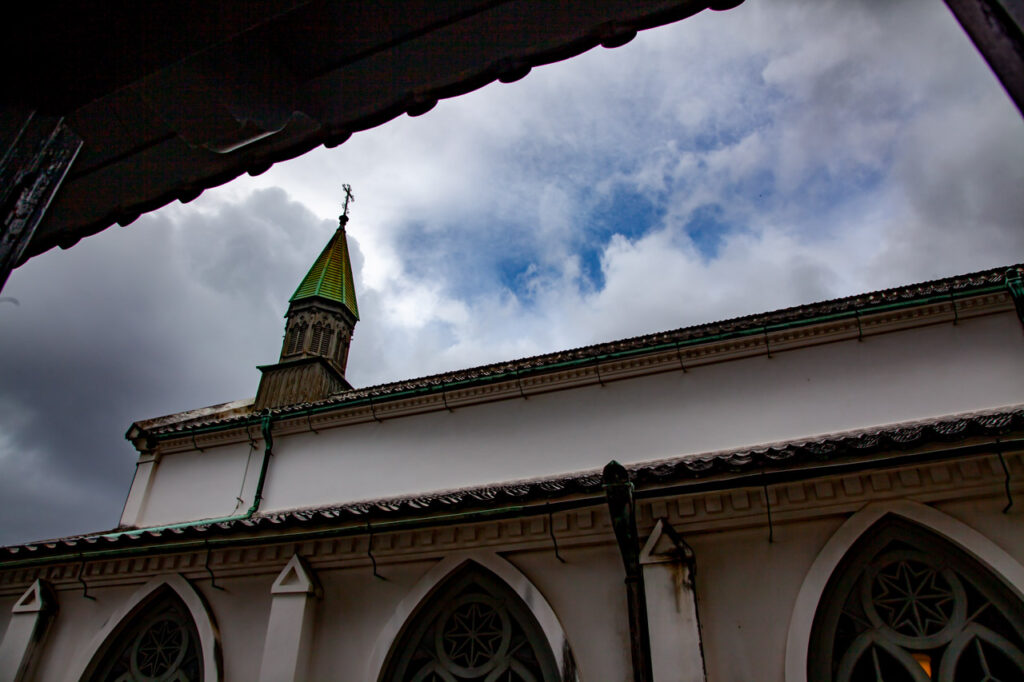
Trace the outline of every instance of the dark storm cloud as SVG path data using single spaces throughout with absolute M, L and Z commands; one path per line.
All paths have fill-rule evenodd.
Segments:
M 14 272 L 4 292 L 21 304 L 0 306 L 0 408 L 0 545 L 115 526 L 134 470 L 135 450 L 120 437 L 132 421 L 192 408 L 254 395 L 259 375 L 254 365 L 276 360 L 287 295 L 279 295 L 295 286 L 333 226 L 314 217 L 307 209 L 288 200 L 283 190 L 264 190 L 237 204 L 216 205 L 189 212 L 175 224 L 167 213 L 147 216 L 128 228 L 110 230 L 77 246 L 72 252 L 50 252 Z
M 319 150 L 253 178 L 249 177 L 85 241 L 68 253 L 49 253 L 15 272 L 3 294 L 21 302 L 0 304 L 0 543 L 110 527 L 117 521 L 136 455 L 120 438 L 130 421 L 254 395 L 259 376 L 254 366 L 277 359 L 287 298 L 333 230 L 340 182 L 352 182 L 359 197 L 349 229 L 362 319 L 355 331 L 348 375 L 354 385 L 367 385 L 787 306 L 1008 263 L 1024 258 L 1024 128 L 1017 113 L 945 6 L 933 0 L 856 2 L 852 0 L 760 0 L 641 34 L 630 44 L 613 51 L 597 49 L 569 61 L 541 68 L 515 84 L 495 85 L 441 104 L 424 117 L 396 119 L 333 150 Z

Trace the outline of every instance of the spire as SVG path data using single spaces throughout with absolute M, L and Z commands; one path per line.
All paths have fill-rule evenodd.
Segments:
M 348 220 L 348 215 L 341 215 L 339 219 L 339 227 L 323 250 L 290 299 L 291 304 L 318 297 L 345 306 L 355 319 L 359 319 L 350 255 L 346 237 L 345 226 Z
M 261 409 L 319 400 L 339 391 L 351 388 L 345 377 L 348 353 L 354 327 L 359 318 L 351 263 L 345 229 L 348 219 L 348 204 L 353 198 L 350 186 L 344 185 L 346 197 L 343 214 L 339 218 L 339 226 L 290 299 L 286 319 L 285 337 L 278 363 L 260 367 L 262 376 L 254 407 Z

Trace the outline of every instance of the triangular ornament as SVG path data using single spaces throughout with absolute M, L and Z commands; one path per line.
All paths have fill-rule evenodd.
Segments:
M 316 592 L 316 582 L 311 571 L 306 563 L 299 555 L 295 553 L 274 581 L 271 591 L 272 594 L 287 594 L 304 593 L 309 594 Z
M 642 548 L 639 559 L 639 563 L 646 564 L 670 562 L 682 560 L 689 560 L 692 556 L 692 550 L 687 544 L 664 519 L 658 519 L 650 535 Z
M 26 591 L 19 599 L 12 608 L 12 613 L 37 613 L 46 609 L 49 605 L 49 600 L 45 589 L 41 580 L 37 579 Z

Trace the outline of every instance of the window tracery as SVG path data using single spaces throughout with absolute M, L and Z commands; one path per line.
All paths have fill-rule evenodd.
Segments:
M 842 682 L 925 682 L 932 679 L 944 682 L 1006 682 L 1024 679 L 1024 605 L 998 578 L 957 548 L 920 527 L 901 521 L 883 521 L 852 548 L 829 582 L 815 616 L 808 679 Z
M 381 679 L 387 682 L 553 682 L 559 679 L 553 657 L 543 634 L 532 615 L 516 594 L 498 578 L 479 566 L 472 565 L 457 572 L 417 612 L 406 626 L 393 648 L 386 674 Z
M 121 628 L 106 647 L 102 658 L 87 679 L 94 682 L 197 682 L 202 680 L 202 665 L 198 635 L 194 624 L 185 606 L 169 592 L 165 592 L 150 602 Z

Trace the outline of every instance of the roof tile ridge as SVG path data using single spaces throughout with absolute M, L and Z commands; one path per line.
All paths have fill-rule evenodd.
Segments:
M 777 318 L 798 319 L 810 317 L 812 313 L 827 307 L 845 310 L 860 302 L 886 296 L 896 296 L 904 299 L 924 291 L 964 283 L 966 287 L 979 280 L 978 287 L 1003 281 L 1007 270 L 1024 267 L 1023 263 L 1010 265 L 848 296 L 705 323 L 528 356 L 362 387 L 343 390 L 318 401 L 282 406 L 272 410 L 275 414 L 298 413 L 313 408 L 330 406 L 365 397 L 387 396 L 400 391 L 419 387 L 436 386 L 467 378 L 484 378 L 504 370 L 516 372 L 550 364 L 554 361 L 586 358 L 623 348 L 639 348 L 656 341 L 668 343 L 691 339 L 717 331 L 734 332 L 768 326 Z M 157 430 L 167 432 L 183 429 L 181 424 L 171 424 Z M 228 424 L 245 418 L 241 416 L 231 416 L 217 423 Z

